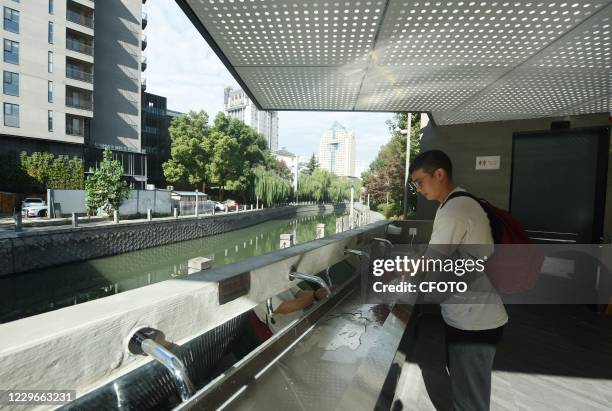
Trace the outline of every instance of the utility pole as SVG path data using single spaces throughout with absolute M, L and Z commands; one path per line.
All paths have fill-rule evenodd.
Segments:
M 407 128 L 405 129 L 401 129 L 397 128 L 396 131 L 398 131 L 402 134 L 406 134 L 406 154 L 405 171 L 405 175 L 403 203 L 403 214 L 402 219 L 405 220 L 407 219 L 408 209 L 408 191 L 409 169 L 410 163 L 411 141 L 411 131 L 412 113 L 408 113 Z

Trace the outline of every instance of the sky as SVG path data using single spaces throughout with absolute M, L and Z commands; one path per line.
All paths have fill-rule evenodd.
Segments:
M 169 109 L 183 112 L 202 110 L 206 111 L 212 119 L 219 111 L 223 111 L 223 90 L 225 86 L 239 88 L 238 84 L 198 32 L 173 0 L 158 0 L 148 3 L 144 7 L 148 15 L 148 25 L 145 30 L 148 45 L 144 53 L 148 59 L 147 69 L 144 73 L 147 83 L 147 92 L 167 97 Z M 301 157 L 308 158 L 314 153 L 318 154 L 319 139 L 328 128 L 336 121 L 355 133 L 357 158 L 356 172 L 359 176 L 374 159 L 380 147 L 389 140 L 390 135 L 385 122 L 393 116 L 388 113 L 313 112 L 285 112 L 279 112 L 279 148 L 283 147 Z

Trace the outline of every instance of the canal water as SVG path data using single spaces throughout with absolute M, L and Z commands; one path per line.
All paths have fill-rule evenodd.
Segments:
M 314 240 L 316 236 L 316 224 L 325 223 L 325 236 L 335 233 L 336 219 L 341 215 L 332 213 L 324 215 L 301 216 L 288 219 L 271 220 L 248 228 L 226 233 L 113 256 L 89 260 L 0 278 L 0 323 L 7 322 L 72 305 L 77 304 L 166 280 L 187 275 L 187 264 L 189 259 L 202 256 L 213 259 L 213 267 L 229 264 L 279 249 L 281 234 L 294 233 L 295 243 L 302 243 Z

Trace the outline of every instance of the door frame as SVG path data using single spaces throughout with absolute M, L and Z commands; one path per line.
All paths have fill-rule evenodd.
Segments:
M 597 155 L 594 208 L 593 213 L 593 219 L 591 243 L 598 244 L 603 242 L 606 201 L 607 181 L 610 144 L 610 126 L 599 126 L 595 127 L 585 127 L 556 130 L 541 130 L 514 132 L 512 136 L 511 164 L 510 177 L 509 210 L 512 214 L 512 197 L 514 180 L 515 152 L 516 141 L 520 139 L 538 136 L 549 138 L 553 138 L 568 134 L 574 134 L 582 132 L 596 135 L 597 139 Z

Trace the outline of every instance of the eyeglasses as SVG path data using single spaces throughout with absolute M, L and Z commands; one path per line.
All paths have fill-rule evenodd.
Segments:
M 421 189 L 423 187 L 423 183 L 422 179 L 416 179 L 416 180 L 408 182 L 408 186 L 411 191 L 415 193 L 417 193 L 417 190 Z

